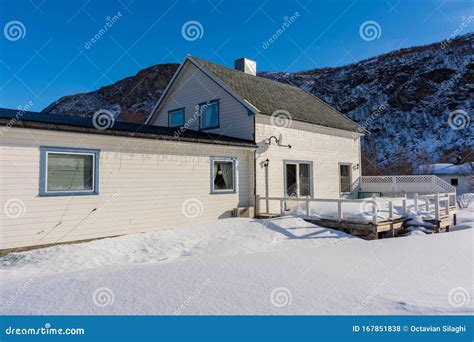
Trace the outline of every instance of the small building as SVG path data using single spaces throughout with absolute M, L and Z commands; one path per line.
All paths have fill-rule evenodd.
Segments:
M 461 164 L 441 163 L 420 165 L 416 170 L 416 174 L 421 175 L 435 175 L 456 188 L 456 194 L 461 195 L 467 193 L 474 193 L 474 162 L 468 162 Z
M 179 227 L 229 217 L 235 212 L 251 216 L 258 196 L 297 197 L 312 198 L 323 197 L 340 198 L 352 196 L 361 172 L 361 157 L 360 140 L 364 130 L 341 113 L 302 89 L 256 76 L 256 62 L 246 59 L 237 60 L 233 69 L 187 55 L 145 124 L 141 125 L 116 122 L 112 114 L 99 108 L 93 119 L 0 109 L 0 250 L 90 239 Z M 281 211 L 277 203 L 273 203 L 266 211 Z

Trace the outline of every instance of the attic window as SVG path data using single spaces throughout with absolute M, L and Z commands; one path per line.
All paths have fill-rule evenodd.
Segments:
M 180 108 L 168 112 L 168 115 L 169 127 L 180 127 L 184 126 L 185 116 L 185 108 Z
M 451 185 L 454 186 L 458 186 L 458 179 L 456 178 L 452 178 L 450 181 Z
M 200 127 L 202 130 L 207 129 L 219 128 L 219 100 L 213 100 L 204 103 L 200 103 L 199 105 L 200 123 Z

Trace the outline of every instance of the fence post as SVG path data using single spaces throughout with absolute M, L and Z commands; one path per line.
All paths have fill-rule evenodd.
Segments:
M 445 214 L 449 216 L 449 211 L 450 213 L 449 207 L 450 197 L 449 194 L 446 198 L 445 203 L 446 207 L 445 208 Z
M 372 222 L 374 225 L 377 224 L 377 209 L 376 198 L 374 194 L 372 197 L 372 203 L 373 207 L 372 214 Z
M 260 195 L 257 194 L 256 196 L 255 211 L 255 215 L 257 218 L 260 214 Z
M 425 196 L 425 203 L 426 211 L 429 212 L 429 207 L 430 209 L 429 202 L 429 196 Z
M 283 217 L 284 213 L 284 207 L 283 200 L 280 200 L 280 213 Z
M 391 200 L 389 203 L 389 219 L 392 220 L 393 218 L 393 203 Z
M 414 206 L 415 212 L 418 212 L 419 209 L 418 204 L 418 193 L 414 193 Z
M 405 193 L 404 198 L 402 201 L 403 205 L 403 213 L 406 214 L 407 212 L 407 196 Z
M 435 196 L 435 218 L 438 222 L 439 218 L 439 191 Z

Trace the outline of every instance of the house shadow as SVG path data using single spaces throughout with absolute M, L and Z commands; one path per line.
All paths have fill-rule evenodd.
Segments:
M 289 239 L 332 239 L 337 238 L 346 237 L 346 234 L 336 231 L 332 229 L 321 227 L 293 227 L 285 228 L 274 222 L 280 219 L 272 219 L 272 221 L 266 220 L 257 220 L 251 221 L 262 224 L 264 228 L 268 229 L 281 234 L 285 236 Z M 299 229 L 314 230 L 314 231 L 301 235 L 297 235 L 292 232 Z M 329 233 L 331 235 L 326 235 L 322 236 L 320 235 Z

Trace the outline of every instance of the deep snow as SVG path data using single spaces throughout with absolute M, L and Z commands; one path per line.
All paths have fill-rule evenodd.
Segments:
M 473 294 L 473 229 L 462 229 L 447 233 L 370 241 L 365 241 L 340 232 L 315 226 L 296 217 L 285 217 L 269 220 L 229 219 L 216 221 L 211 224 L 180 229 L 110 238 L 82 244 L 58 246 L 8 255 L 0 259 L 0 276 L 2 280 L 0 295 L 0 310 L 5 314 L 465 314 L 474 312 L 471 299 Z M 459 217 L 460 225 L 473 227 L 474 211 L 467 209 Z

